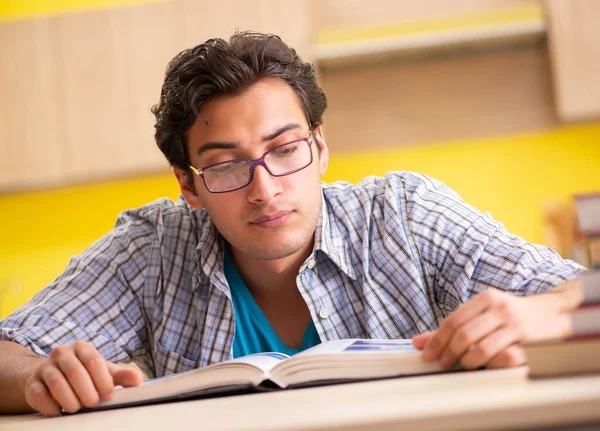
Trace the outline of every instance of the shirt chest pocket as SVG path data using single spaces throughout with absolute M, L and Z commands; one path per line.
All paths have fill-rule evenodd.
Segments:
M 156 377 L 160 377 L 169 374 L 183 372 L 198 368 L 198 360 L 195 360 L 187 358 L 162 346 L 159 342 L 155 342 L 154 355 L 154 360 Z

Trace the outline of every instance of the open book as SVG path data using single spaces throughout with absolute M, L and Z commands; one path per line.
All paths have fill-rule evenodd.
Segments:
M 446 371 L 435 362 L 426 364 L 421 358 L 421 352 L 415 349 L 410 340 L 369 340 L 348 339 L 325 342 L 292 357 L 276 352 L 255 354 L 186 372 L 148 380 L 137 387 L 116 389 L 111 399 L 100 403 L 95 409 L 112 408 L 202 396 L 288 388 L 408 375 L 425 374 Z

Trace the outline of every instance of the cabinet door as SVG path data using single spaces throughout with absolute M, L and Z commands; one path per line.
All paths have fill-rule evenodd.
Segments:
M 156 146 L 154 139 L 154 117 L 149 110 L 158 101 L 167 63 L 180 51 L 212 37 L 228 37 L 236 28 L 267 31 L 280 34 L 283 39 L 305 56 L 309 53 L 308 11 L 306 1 L 282 2 L 278 0 L 260 0 L 252 3 L 227 0 L 223 2 L 180 0 L 60 15 L 47 18 L 0 24 L 0 92 L 2 99 L 0 106 L 0 187 L 9 190 L 79 182 L 167 170 L 168 164 Z
M 37 19 L 29 21 L 0 22 L 0 191 L 10 191 L 35 187 L 52 186 L 64 182 L 64 164 L 61 147 L 64 136 L 64 106 L 58 87 L 56 44 L 52 33 L 50 19 Z
M 137 7 L 123 8 L 57 17 L 55 21 L 56 31 L 60 38 L 62 90 L 64 94 L 66 129 L 64 145 L 69 181 L 78 181 L 151 172 L 168 168 L 167 162 L 154 143 L 154 118 L 149 109 L 158 101 L 166 64 L 181 47 L 184 32 L 179 23 L 182 19 L 182 6 L 180 2 L 169 2 Z
M 311 61 L 309 0 L 295 0 L 291 1 L 273 0 L 256 0 L 250 1 L 228 0 L 213 1 L 183 0 L 185 12 L 186 42 L 190 47 L 203 42 L 209 38 L 220 37 L 226 39 L 236 30 L 250 30 L 264 32 L 279 35 L 285 43 L 294 48 L 305 61 Z
M 600 118 L 600 45 L 600 37 L 598 27 L 600 19 L 600 2 L 596 0 L 547 0 L 545 4 L 547 9 L 548 23 L 548 37 L 552 63 L 555 96 L 558 115 L 562 120 L 571 121 Z

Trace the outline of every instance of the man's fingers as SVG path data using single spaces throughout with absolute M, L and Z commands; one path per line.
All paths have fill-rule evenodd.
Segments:
M 420 350 L 423 350 L 425 346 L 430 339 L 434 335 L 435 331 L 427 331 L 420 334 L 416 335 L 412 337 L 412 340 L 414 347 Z
M 57 367 L 48 365 L 50 366 L 42 366 L 39 371 L 41 380 L 44 384 L 56 402 L 66 411 L 70 413 L 74 413 L 81 408 L 81 404 L 66 378 Z
M 27 382 L 27 386 L 25 394 L 27 403 L 34 409 L 46 416 L 51 417 L 60 416 L 61 412 L 61 407 L 53 398 L 43 383 L 36 379 L 32 379 Z
M 486 366 L 488 368 L 503 368 L 514 367 L 522 365 L 526 363 L 526 356 L 522 347 L 518 345 L 512 345 L 498 354 L 489 361 Z
M 93 345 L 83 342 L 78 342 L 74 344 L 75 354 L 84 368 L 96 394 L 92 399 L 86 399 L 87 402 L 92 402 L 92 405 L 88 404 L 82 399 L 85 405 L 89 407 L 96 405 L 100 399 L 106 398 L 110 396 L 114 389 L 114 385 L 113 380 L 108 368 L 107 362 L 100 354 Z
M 62 410 L 72 413 L 76 412 L 83 406 L 92 407 L 98 404 L 101 399 L 109 398 L 114 390 L 113 376 L 109 370 L 108 363 L 90 342 L 78 341 L 71 345 L 57 347 L 51 351 L 48 357 L 26 384 L 25 396 L 28 403 L 35 409 L 48 416 L 54 416 L 60 414 Z M 132 385 L 139 384 L 141 377 L 140 373 L 134 370 L 130 370 L 122 374 L 118 373 L 115 384 Z
M 446 318 L 434 335 L 425 346 L 423 357 L 424 361 L 433 361 L 439 359 L 441 354 L 447 346 L 455 332 L 467 322 L 476 316 L 486 311 L 490 303 L 494 296 L 500 293 L 493 289 L 489 289 L 457 308 L 448 318 Z
M 503 325 L 502 315 L 491 310 L 486 313 L 479 314 L 458 329 L 451 338 L 446 348 L 441 352 L 440 361 L 441 365 L 448 368 L 452 366 L 478 342 L 491 333 Z
M 99 395 L 97 390 L 88 371 L 81 362 L 78 357 L 69 351 L 68 354 L 58 355 L 54 358 L 56 365 L 60 371 L 66 378 L 68 383 L 79 400 L 84 406 L 91 407 L 96 405 L 99 401 Z
M 464 368 L 469 369 L 475 369 L 486 365 L 498 354 L 512 345 L 517 342 L 519 337 L 517 332 L 511 326 L 503 326 L 496 331 L 488 335 L 477 343 L 462 357 L 460 361 Z
M 124 387 L 128 387 L 137 386 L 142 383 L 143 379 L 142 373 L 138 370 L 133 368 L 125 367 L 112 363 L 107 363 L 108 367 L 113 379 L 114 385 L 120 385 Z

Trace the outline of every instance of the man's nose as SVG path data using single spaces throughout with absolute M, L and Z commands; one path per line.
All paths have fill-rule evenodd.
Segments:
M 248 201 L 255 203 L 268 203 L 284 190 L 278 177 L 273 177 L 268 171 L 265 166 L 259 165 L 255 167 L 252 180 L 248 186 Z

